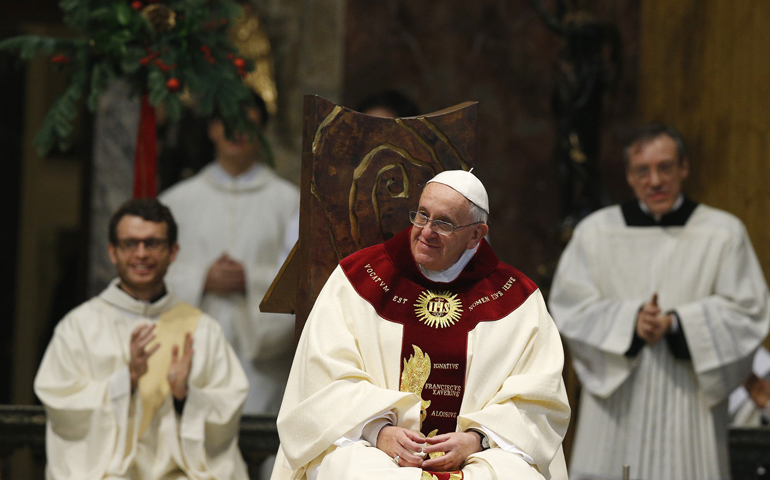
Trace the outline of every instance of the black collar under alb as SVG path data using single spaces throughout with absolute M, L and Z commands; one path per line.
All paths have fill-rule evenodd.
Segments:
M 677 210 L 663 215 L 658 222 L 650 215 L 646 213 L 640 208 L 638 200 L 634 199 L 621 205 L 622 212 L 627 226 L 632 227 L 652 227 L 657 226 L 661 227 L 678 226 L 684 226 L 698 205 L 698 203 L 691 200 L 685 196 L 683 203 Z

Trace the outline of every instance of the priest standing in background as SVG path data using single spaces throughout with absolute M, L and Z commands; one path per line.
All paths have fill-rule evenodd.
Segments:
M 681 192 L 690 167 L 682 138 L 674 128 L 657 124 L 643 128 L 625 148 L 626 178 L 637 199 L 625 204 L 608 207 L 589 216 L 578 225 L 560 260 L 550 295 L 550 308 L 562 336 L 568 341 L 576 372 L 583 386 L 570 471 L 570 478 L 619 478 L 624 464 L 630 465 L 632 478 L 676 480 L 714 480 L 730 478 L 727 438 L 727 397 L 750 374 L 753 355 L 769 331 L 768 286 L 743 224 L 734 215 L 692 201 Z
M 249 393 L 244 408 L 245 414 L 277 413 L 288 376 L 294 347 L 294 319 L 292 315 L 260 312 L 259 305 L 298 235 L 299 211 L 299 191 L 293 184 L 281 178 L 265 163 L 259 139 L 243 135 L 231 140 L 226 137 L 223 122 L 215 118 L 209 121 L 208 134 L 215 147 L 215 160 L 196 175 L 173 186 L 160 195 L 161 201 L 168 205 L 179 223 L 179 239 L 183 247 L 169 270 L 167 281 L 181 299 L 200 308 L 220 322 L 227 338 L 239 357 L 249 380 Z M 254 94 L 257 107 L 248 110 L 249 117 L 263 129 L 268 119 L 268 112 L 261 98 Z

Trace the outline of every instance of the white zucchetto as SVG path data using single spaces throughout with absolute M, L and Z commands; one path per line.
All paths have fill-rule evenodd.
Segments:
M 489 214 L 488 196 L 485 187 L 478 178 L 469 171 L 461 170 L 448 170 L 438 174 L 426 183 L 436 182 L 443 184 L 455 190 Z

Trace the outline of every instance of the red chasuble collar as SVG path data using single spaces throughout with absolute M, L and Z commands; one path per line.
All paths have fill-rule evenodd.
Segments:
M 358 294 L 370 303 L 382 319 L 403 325 L 400 390 L 417 394 L 422 399 L 421 430 L 426 436 L 456 431 L 456 421 L 463 398 L 467 360 L 468 333 L 481 322 L 501 320 L 520 306 L 538 287 L 519 271 L 499 261 L 486 241 L 482 240 L 480 247 L 455 281 L 448 283 L 434 283 L 423 275 L 413 259 L 410 246 L 410 227 L 383 244 L 364 249 L 349 256 L 339 264 Z

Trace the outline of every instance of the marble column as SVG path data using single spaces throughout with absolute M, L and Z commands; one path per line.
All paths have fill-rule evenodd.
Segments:
M 95 116 L 94 131 L 91 203 L 88 289 L 89 296 L 95 295 L 103 290 L 116 273 L 107 253 L 109 219 L 113 212 L 124 202 L 132 197 L 134 159 L 139 113 L 139 97 L 131 94 L 129 84 L 119 81 L 112 84 L 102 96 Z

